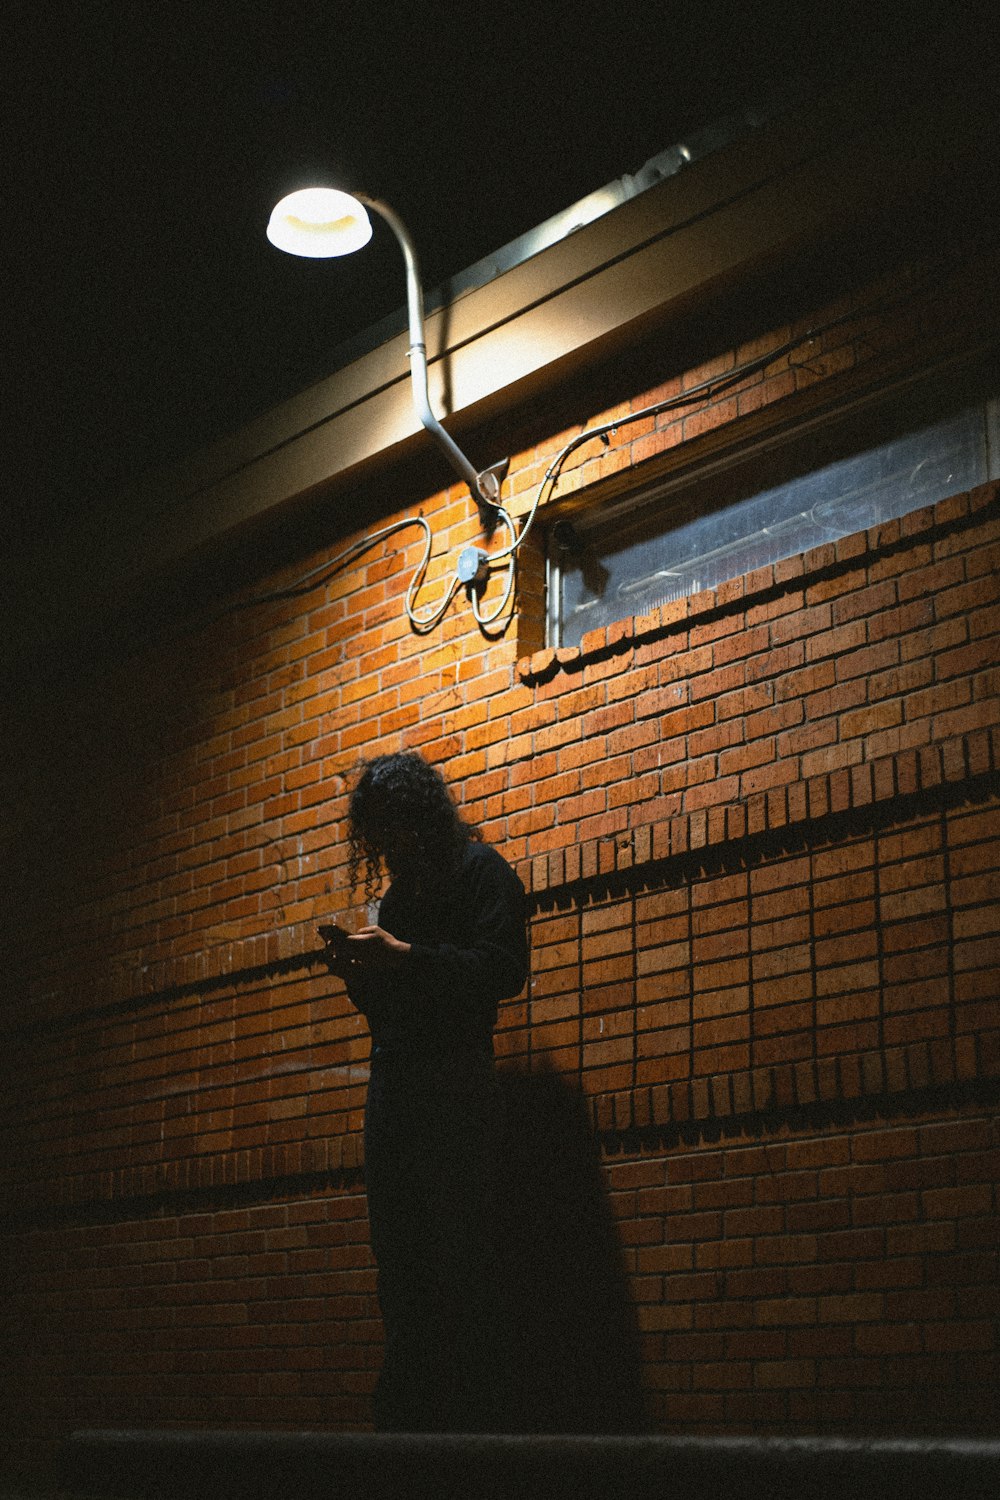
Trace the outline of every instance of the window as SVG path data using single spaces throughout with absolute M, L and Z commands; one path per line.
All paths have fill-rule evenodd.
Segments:
M 585 632 L 713 586 L 764 565 L 916 510 L 1000 474 L 998 401 L 981 401 L 927 421 L 926 401 L 917 426 L 911 426 L 916 408 L 912 396 L 904 408 L 861 411 L 757 446 L 756 452 L 716 461 L 712 472 L 690 473 L 626 503 L 572 518 L 568 545 L 551 547 L 549 571 L 549 637 L 551 644 L 578 645 Z

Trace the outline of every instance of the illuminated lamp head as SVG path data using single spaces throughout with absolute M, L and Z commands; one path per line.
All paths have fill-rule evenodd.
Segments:
M 323 187 L 299 189 L 284 197 L 273 209 L 266 231 L 268 240 L 279 249 L 302 257 L 323 258 L 345 255 L 362 248 L 371 238 L 372 226 L 365 208 L 357 199 L 342 191 Z

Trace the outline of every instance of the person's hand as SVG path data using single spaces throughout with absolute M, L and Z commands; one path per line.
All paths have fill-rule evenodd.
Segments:
M 410 944 L 400 940 L 377 925 L 369 925 L 360 929 L 343 945 L 351 960 L 358 963 L 362 968 L 377 967 L 394 967 L 403 962 L 410 951 Z
M 346 941 L 327 943 L 322 955 L 322 960 L 331 974 L 346 980 L 352 968 L 357 968 L 357 962 L 348 949 Z

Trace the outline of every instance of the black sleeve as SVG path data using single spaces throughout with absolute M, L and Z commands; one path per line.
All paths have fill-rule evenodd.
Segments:
M 447 996 L 473 996 L 480 1003 L 494 1006 L 502 999 L 518 994 L 526 982 L 528 971 L 525 892 L 520 880 L 503 858 L 489 846 L 479 845 L 462 870 L 458 901 L 462 911 L 461 936 L 457 942 L 412 943 L 406 973 L 419 997 L 438 1003 Z
M 358 967 L 350 970 L 344 980 L 348 996 L 354 1007 L 364 1015 L 368 1015 L 373 1005 L 378 1002 L 381 990 L 384 986 L 381 976 L 374 974 L 366 974 Z

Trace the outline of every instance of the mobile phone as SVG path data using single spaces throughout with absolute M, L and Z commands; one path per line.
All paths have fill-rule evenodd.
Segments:
M 317 930 L 324 942 L 331 945 L 338 946 L 347 940 L 351 934 L 335 923 L 318 925 Z

